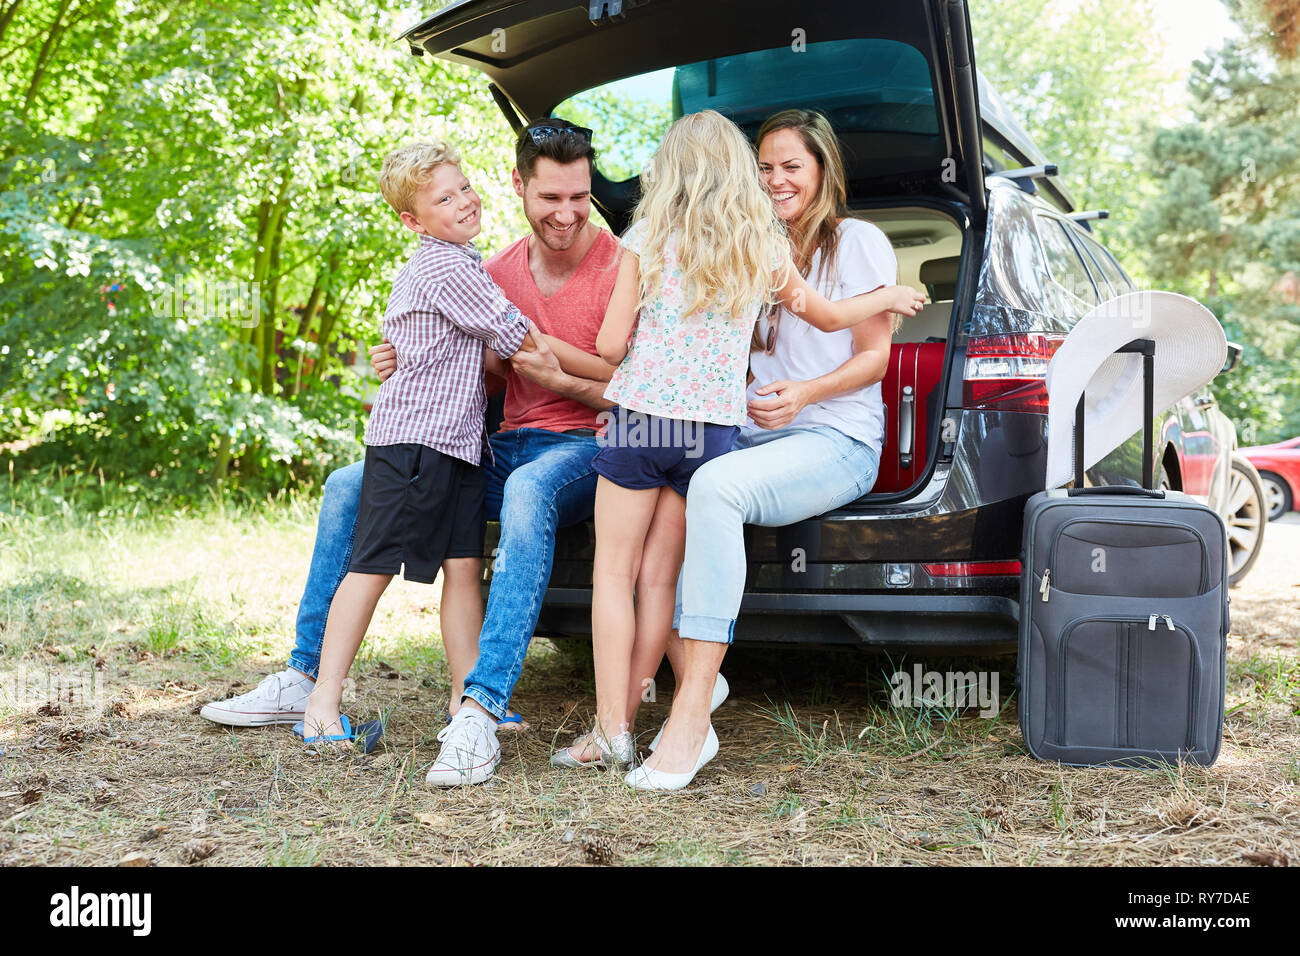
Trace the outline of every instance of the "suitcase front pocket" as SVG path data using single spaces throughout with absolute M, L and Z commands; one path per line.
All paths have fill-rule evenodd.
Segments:
M 1077 594 L 1107 596 L 1135 596 L 1155 598 L 1198 597 L 1209 589 L 1208 549 L 1202 534 L 1187 525 L 1161 522 L 1135 523 L 1113 519 L 1079 518 L 1067 522 L 1058 530 L 1049 553 L 1050 587 Z
M 1059 746 L 1171 752 L 1194 749 L 1194 703 L 1197 698 L 1198 666 L 1191 633 L 1167 616 L 1153 613 L 1146 619 L 1083 618 L 1068 626 L 1062 637 L 1058 670 L 1057 727 Z

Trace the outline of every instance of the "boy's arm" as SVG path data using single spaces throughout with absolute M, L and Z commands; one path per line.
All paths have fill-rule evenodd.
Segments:
M 466 334 L 483 342 L 503 359 L 511 357 L 521 346 L 527 347 L 529 321 L 504 294 L 479 263 L 467 264 L 449 270 L 434 292 L 435 306 L 450 322 Z
M 835 301 L 828 300 L 802 277 L 791 263 L 787 269 L 786 282 L 777 294 L 778 301 L 793 313 L 819 330 L 829 332 L 847 328 L 881 312 L 897 312 L 909 317 L 916 315 L 925 304 L 926 296 L 909 286 L 884 286 L 871 292 Z
M 639 295 L 639 257 L 629 250 L 625 250 L 620 261 L 618 274 L 602 325 L 597 337 L 597 348 L 601 358 L 611 366 L 618 366 L 627 355 L 628 343 L 637 319 Z

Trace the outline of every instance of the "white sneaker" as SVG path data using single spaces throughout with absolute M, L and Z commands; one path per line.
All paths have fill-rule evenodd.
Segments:
M 491 778 L 500 759 L 500 749 L 496 734 L 496 720 L 470 707 L 462 707 L 443 730 L 437 736 L 443 745 L 437 758 L 426 777 L 426 782 L 435 786 L 452 786 L 481 783 Z
M 296 723 L 304 718 L 306 706 L 315 682 L 297 670 L 287 668 L 264 678 L 254 690 L 232 698 L 207 704 L 200 710 L 200 716 L 214 722 L 225 725 L 246 727 Z

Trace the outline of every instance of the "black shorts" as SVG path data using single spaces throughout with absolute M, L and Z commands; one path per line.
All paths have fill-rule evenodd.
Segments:
M 392 575 L 403 569 L 406 580 L 432 584 L 446 558 L 481 558 L 484 540 L 486 478 L 484 469 L 417 443 L 367 446 L 350 572 Z

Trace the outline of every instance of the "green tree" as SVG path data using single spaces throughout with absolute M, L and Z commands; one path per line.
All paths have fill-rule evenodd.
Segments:
M 1268 26 L 1271 4 L 1241 3 L 1231 8 L 1247 39 L 1231 42 L 1194 66 L 1190 82 L 1192 121 L 1154 133 L 1150 143 L 1148 166 L 1157 189 L 1140 217 L 1137 233 L 1147 256 L 1147 269 L 1161 284 L 1204 301 L 1219 315 L 1230 337 L 1246 346 L 1241 367 L 1215 383 L 1221 403 L 1237 422 L 1243 443 L 1274 441 L 1300 432 L 1300 381 L 1293 358 L 1300 345 L 1300 313 L 1295 276 L 1300 273 L 1300 145 L 1293 133 L 1300 125 L 1300 61 L 1275 57 L 1288 48 Z
M 1166 111 L 1161 92 L 1167 80 L 1158 67 L 1162 46 L 1154 19 L 1152 0 L 1085 0 L 1067 5 L 1045 0 L 969 0 L 977 66 L 1008 103 L 1045 156 L 1060 167 L 1061 182 L 1083 209 L 1107 208 L 1113 218 L 1097 227 L 1102 238 L 1127 264 L 1135 250 L 1131 226 L 1150 188 L 1139 169 L 1146 142 L 1145 122 L 1162 119 Z
M 377 194 L 376 176 L 382 155 L 403 141 L 444 135 L 460 145 L 488 209 L 479 246 L 490 249 L 523 228 L 506 175 L 512 140 L 480 77 L 468 70 L 410 55 L 393 39 L 411 16 L 379 0 L 344 5 L 300 0 L 212 5 L 189 0 L 0 0 L 0 320 L 0 439 L 46 437 L 44 454 L 136 473 L 173 473 L 179 486 L 200 473 L 221 481 L 233 464 L 241 476 L 281 483 L 305 465 L 321 467 L 337 455 L 354 455 L 361 410 L 340 360 L 376 339 L 390 277 L 410 249 L 409 238 Z

